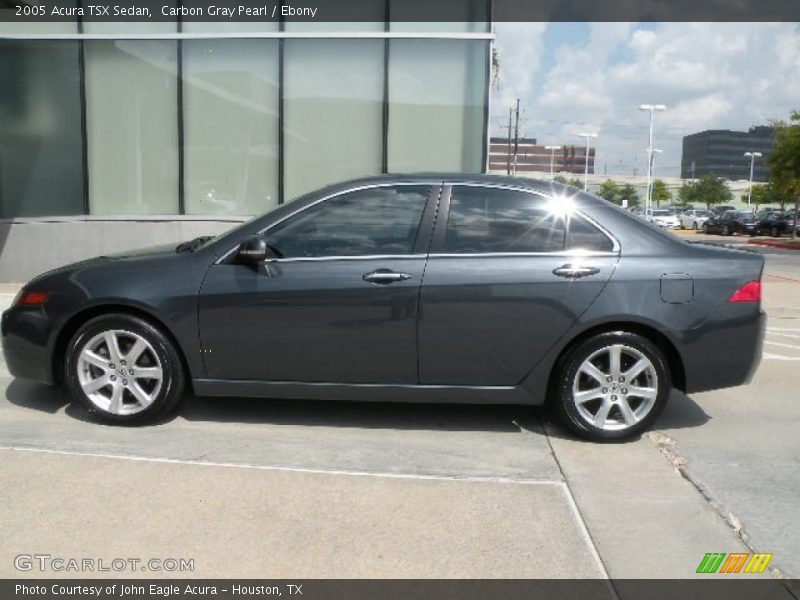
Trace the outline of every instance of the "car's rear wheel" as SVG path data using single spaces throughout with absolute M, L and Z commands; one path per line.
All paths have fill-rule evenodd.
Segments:
M 180 358 L 172 342 L 157 328 L 145 320 L 126 314 L 110 314 L 93 318 L 79 328 L 68 345 L 65 366 L 65 379 L 71 395 L 92 414 L 109 423 L 135 425 L 155 420 L 173 409 L 181 398 L 184 385 L 184 376 Z
M 622 331 L 598 334 L 578 344 L 561 361 L 558 370 L 555 408 L 562 422 L 572 431 L 582 437 L 597 441 L 617 441 L 630 438 L 650 427 L 665 406 L 671 389 L 671 380 L 667 362 L 660 349 L 647 339 L 639 335 Z

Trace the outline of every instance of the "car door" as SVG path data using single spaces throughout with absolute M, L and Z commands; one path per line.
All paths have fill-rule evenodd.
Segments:
M 610 277 L 618 260 L 618 243 L 587 218 L 569 210 L 564 203 L 530 191 L 510 188 L 466 185 L 454 185 L 443 192 L 434 237 L 421 292 L 419 335 L 420 381 L 424 384 L 488 386 L 517 384 L 567 331 L 600 293 Z
M 199 327 L 207 377 L 212 379 L 349 383 L 414 383 L 418 382 L 416 332 L 419 293 L 440 185 L 377 185 L 343 193 L 320 201 L 270 227 L 265 233 L 268 245 L 276 255 L 257 266 L 238 264 L 234 259 L 210 267 L 201 289 L 199 303 Z

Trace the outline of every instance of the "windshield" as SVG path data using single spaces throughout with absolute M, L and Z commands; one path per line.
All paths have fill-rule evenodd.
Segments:
M 653 216 L 670 216 L 671 212 L 669 210 L 661 209 L 659 210 L 653 210 L 652 212 Z
M 739 218 L 746 219 L 754 219 L 755 217 L 754 213 L 751 211 L 740 211 L 738 214 Z

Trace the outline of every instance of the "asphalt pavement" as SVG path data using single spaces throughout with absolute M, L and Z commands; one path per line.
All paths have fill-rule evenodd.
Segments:
M 0 489 L 0 577 L 33 577 L 42 573 L 16 571 L 12 558 L 19 553 L 43 552 L 66 557 L 193 558 L 195 570 L 157 575 L 214 577 L 540 577 L 691 578 L 705 552 L 772 552 L 774 568 L 759 577 L 800 576 L 800 504 L 795 501 L 800 491 L 797 391 L 800 375 L 800 253 L 759 248 L 768 260 L 764 284 L 769 330 L 763 363 L 752 385 L 688 397 L 675 391 L 654 432 L 626 444 L 598 445 L 575 440 L 542 411 L 524 407 L 456 406 L 188 398 L 174 417 L 150 427 L 124 428 L 96 424 L 60 390 L 9 378 L 0 357 Z M 103 576 L 153 576 L 153 572 L 122 572 Z M 0 290 L 0 301 L 10 302 L 13 285 Z M 48 573 L 52 576 L 83 576 L 87 573 Z

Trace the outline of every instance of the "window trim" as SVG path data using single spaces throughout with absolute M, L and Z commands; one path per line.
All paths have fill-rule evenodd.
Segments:
M 569 214 L 565 220 L 565 244 L 562 250 L 546 252 L 492 252 L 462 253 L 430 252 L 429 257 L 445 258 L 466 257 L 524 257 L 547 256 L 582 257 L 611 256 L 619 256 L 621 247 L 616 237 L 594 219 L 581 210 L 575 209 L 575 213 L 595 227 L 612 242 L 612 251 L 589 251 L 578 249 L 569 249 Z M 551 196 L 543 192 L 519 185 L 494 183 L 445 181 L 439 208 L 440 217 L 437 221 L 432 249 L 444 249 L 444 238 L 448 221 L 453 188 L 457 186 L 468 187 L 476 187 L 523 192 L 548 200 Z
M 379 182 L 352 187 L 323 196 L 291 212 L 277 220 L 249 235 L 262 235 L 279 224 L 325 201 L 347 194 L 360 191 L 387 187 L 408 186 L 429 186 L 430 190 L 421 217 L 414 250 L 420 241 L 420 233 L 426 228 L 431 229 L 431 220 L 435 218 L 437 205 L 441 200 L 441 190 L 443 185 L 441 180 L 420 180 L 413 181 Z M 316 257 L 267 258 L 265 262 L 275 263 L 309 261 L 332 260 L 348 260 L 386 258 L 401 258 L 424 257 L 429 253 L 412 252 L 411 254 L 393 255 L 373 255 L 355 256 L 351 255 Z M 238 243 L 215 260 L 213 265 L 223 264 L 230 259 L 239 247 Z

